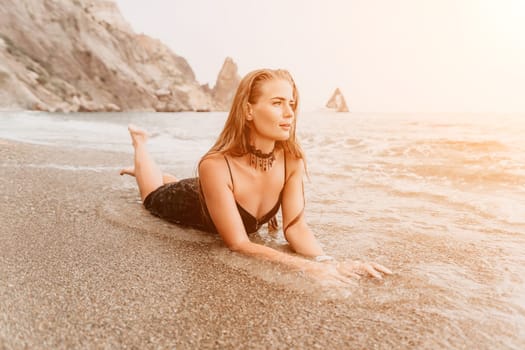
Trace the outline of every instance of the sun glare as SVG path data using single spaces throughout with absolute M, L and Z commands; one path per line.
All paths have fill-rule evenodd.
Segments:
M 510 45 L 515 48 L 525 49 L 525 1 L 519 0 L 504 0 L 500 1 L 486 0 L 485 1 L 475 2 L 479 6 L 480 14 L 480 19 L 484 27 L 484 31 L 488 38 L 495 39 L 506 45 Z

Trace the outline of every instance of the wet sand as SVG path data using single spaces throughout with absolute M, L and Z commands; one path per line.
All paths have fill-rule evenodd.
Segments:
M 206 348 L 303 349 L 328 348 L 351 349 L 464 348 L 506 348 L 505 344 L 479 335 L 475 325 L 454 321 L 454 328 L 448 328 L 450 321 L 432 312 L 422 291 L 415 289 L 406 293 L 398 290 L 388 299 L 379 297 L 401 283 L 410 285 L 410 278 L 399 273 L 382 282 L 360 281 L 348 298 L 327 297 L 298 288 L 289 288 L 262 275 L 294 276 L 272 265 L 250 261 L 264 272 L 255 275 L 239 264 L 227 264 L 228 257 L 239 260 L 214 237 L 161 222 L 142 210 L 130 179 L 124 179 L 118 175 L 117 167 L 130 165 L 131 155 L 96 151 L 77 151 L 2 141 L 0 147 L 0 348 L 63 349 L 68 348 L 168 348 L 187 349 Z M 402 271 L 395 261 L 385 261 L 394 270 Z M 119 204 L 123 205 L 121 216 L 112 213 Z M 501 334 L 517 330 L 493 328 Z M 491 320 L 478 320 L 482 325 Z

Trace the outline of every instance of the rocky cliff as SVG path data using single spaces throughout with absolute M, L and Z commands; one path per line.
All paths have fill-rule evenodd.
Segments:
M 232 78 L 237 68 L 231 59 L 226 59 L 227 72 L 221 73 L 214 89 L 208 89 L 197 82 L 194 73 L 185 59 L 177 55 L 159 41 L 144 35 L 135 34 L 120 13 L 116 4 L 109 0 L 2 0 L 0 4 L 0 108 L 16 108 L 55 111 L 113 111 L 126 110 L 175 111 L 198 110 L 224 110 L 231 100 Z

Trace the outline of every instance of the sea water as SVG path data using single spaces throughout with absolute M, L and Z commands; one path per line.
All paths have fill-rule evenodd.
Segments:
M 397 273 L 379 286 L 373 285 L 353 290 L 351 296 L 371 305 L 380 302 L 396 303 L 412 313 L 416 325 L 418 315 L 432 315 L 438 324 L 447 324 L 447 329 L 431 330 L 435 337 L 434 345 L 453 346 L 447 339 L 453 334 L 460 338 L 474 338 L 481 344 L 492 344 L 499 348 L 521 348 L 525 341 L 525 115 L 496 114 L 362 114 L 320 111 L 301 114 L 298 118 L 298 137 L 306 153 L 309 177 L 305 184 L 308 222 L 327 252 L 341 259 L 375 260 L 391 267 Z M 0 116 L 0 138 L 63 147 L 132 153 L 126 126 L 132 122 L 150 131 L 150 151 L 162 168 L 179 177 L 194 176 L 198 159 L 213 143 L 225 121 L 226 113 L 139 113 L 53 114 L 26 112 L 2 112 Z M 381 322 L 406 322 L 408 316 L 377 314 Z M 263 235 L 258 238 L 277 245 L 284 242 L 282 234 L 276 238 Z M 429 334 L 429 330 L 406 329 L 406 336 L 414 336 L 413 332 Z M 116 171 L 127 164 L 115 164 L 114 169 L 90 169 L 96 171 Z M 50 162 L 42 166 L 69 168 Z M 132 197 L 137 194 L 129 188 L 123 187 Z M 253 274 L 265 275 L 253 266 Z M 119 211 L 113 210 L 114 221 Z

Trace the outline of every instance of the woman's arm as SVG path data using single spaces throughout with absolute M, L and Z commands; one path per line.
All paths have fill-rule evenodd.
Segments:
M 241 218 L 237 208 L 230 181 L 230 176 L 222 156 L 212 156 L 202 161 L 199 166 L 199 174 L 202 189 L 208 211 L 221 237 L 227 246 L 233 251 L 260 258 L 284 264 L 294 269 L 304 270 L 316 263 L 315 262 L 281 252 L 266 246 L 254 243 L 250 241 L 246 232 Z M 314 255 L 319 251 L 315 250 L 311 255 Z
M 303 184 L 304 164 L 302 159 L 291 159 L 287 158 L 287 177 L 283 193 L 282 201 L 283 229 L 286 239 L 289 243 L 292 249 L 299 254 L 309 257 L 321 256 L 324 255 L 323 249 L 309 228 L 304 217 L 304 209 L 305 205 Z

